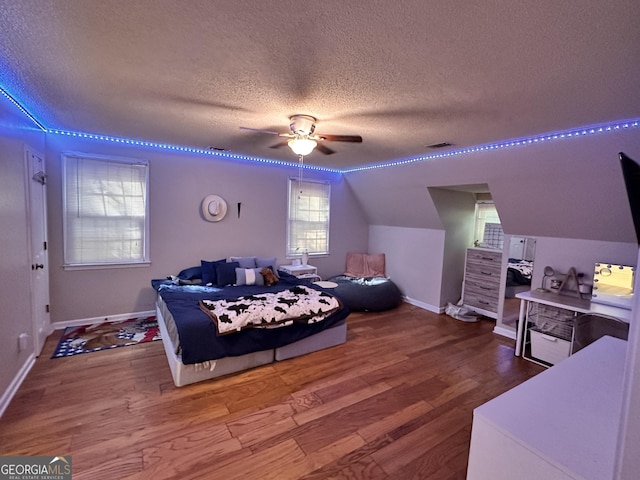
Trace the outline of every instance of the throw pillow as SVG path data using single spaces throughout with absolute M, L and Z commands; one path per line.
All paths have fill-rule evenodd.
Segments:
M 277 257 L 259 258 L 259 257 L 255 259 L 256 263 L 256 267 L 260 268 L 267 267 L 271 268 L 272 272 L 274 273 L 276 277 L 279 277 L 277 267 Z
M 238 262 L 226 262 L 224 263 L 216 263 L 215 266 L 217 279 L 216 286 L 221 288 L 228 285 L 232 285 L 236 283 L 236 278 L 235 269 L 240 267 Z
M 259 265 L 256 265 L 256 257 L 230 257 L 230 262 L 237 262 L 239 265 L 239 267 L 245 269 L 255 268 Z
M 216 285 L 217 281 L 216 268 L 216 264 L 226 262 L 225 258 L 217 261 L 207 261 L 201 260 L 201 272 L 202 284 L 211 284 Z
M 252 269 L 236 268 L 235 270 L 236 280 L 235 284 L 239 286 L 246 285 L 256 285 L 263 286 L 265 283 L 264 278 L 261 274 L 261 269 L 257 268 Z
M 195 266 L 183 270 L 178 273 L 177 277 L 183 280 L 187 280 L 202 279 L 202 270 L 201 266 Z

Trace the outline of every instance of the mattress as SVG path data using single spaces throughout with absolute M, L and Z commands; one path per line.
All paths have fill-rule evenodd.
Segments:
M 164 316 L 173 318 L 175 326 L 170 325 L 167 329 L 167 334 L 184 364 L 199 364 L 228 357 L 235 357 L 262 350 L 273 350 L 293 343 L 342 323 L 351 311 L 345 306 L 321 321 L 313 324 L 299 323 L 286 327 L 269 329 L 253 328 L 226 335 L 218 335 L 215 324 L 200 308 L 198 302 L 205 299 L 215 300 L 267 292 L 277 292 L 301 284 L 299 280 L 292 276 L 281 279 L 277 286 L 267 287 L 248 286 L 219 288 L 192 286 L 180 286 L 164 281 L 153 281 L 152 284 L 163 301 L 159 304 Z M 312 286 L 310 282 L 305 282 L 305 286 Z M 319 286 L 311 287 L 322 290 Z M 174 327 L 177 332 L 176 338 Z
M 182 360 L 176 326 L 170 311 L 166 307 L 162 297 L 158 296 L 156 304 L 157 317 L 165 352 L 175 385 L 179 387 L 214 378 L 242 371 L 271 363 L 276 360 L 281 361 L 344 343 L 347 335 L 347 324 L 344 320 L 329 328 L 307 337 L 275 349 L 261 350 L 234 357 L 229 357 L 192 364 L 184 364 Z

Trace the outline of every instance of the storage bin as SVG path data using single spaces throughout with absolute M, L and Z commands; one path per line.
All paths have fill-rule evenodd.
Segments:
M 570 353 L 571 342 L 566 340 L 533 330 L 530 330 L 531 340 L 531 356 L 545 362 L 553 365 L 568 357 Z
M 530 304 L 529 318 L 533 328 L 539 332 L 568 341 L 572 339 L 575 316 L 575 312 L 557 307 L 536 303 Z

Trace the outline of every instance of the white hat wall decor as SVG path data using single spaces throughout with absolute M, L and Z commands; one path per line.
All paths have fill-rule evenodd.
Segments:
M 207 221 L 214 222 L 218 222 L 224 218 L 227 212 L 227 205 L 224 199 L 217 195 L 207 195 L 202 202 L 201 208 L 203 216 Z

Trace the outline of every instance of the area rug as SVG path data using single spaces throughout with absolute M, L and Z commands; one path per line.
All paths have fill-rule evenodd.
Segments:
M 93 352 L 154 341 L 161 339 L 156 317 L 152 316 L 141 318 L 135 318 L 117 322 L 108 322 L 76 327 L 67 327 L 64 332 L 54 353 L 51 358 L 58 358 Z

